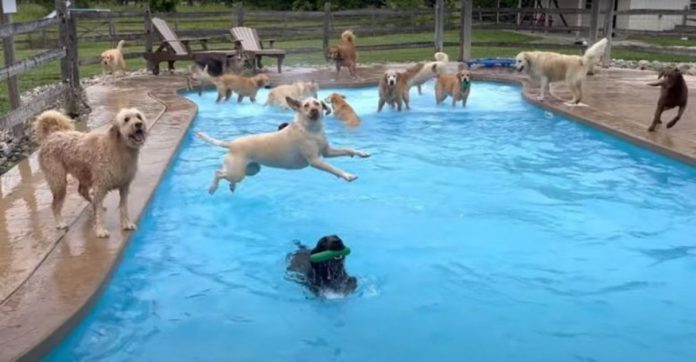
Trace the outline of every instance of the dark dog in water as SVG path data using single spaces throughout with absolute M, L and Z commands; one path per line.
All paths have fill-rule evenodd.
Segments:
M 349 276 L 345 269 L 345 257 L 350 253 L 350 249 L 346 247 L 338 236 L 333 235 L 323 237 L 319 240 L 314 248 L 310 250 L 301 244 L 298 244 L 299 249 L 292 254 L 288 255 L 289 263 L 287 270 L 297 276 L 296 280 L 307 286 L 314 294 L 319 294 L 326 291 L 346 295 L 351 293 L 357 288 L 357 278 Z
M 677 107 L 679 107 L 678 114 L 665 126 L 669 128 L 673 127 L 679 120 L 685 111 L 688 99 L 688 88 L 681 72 L 678 68 L 669 68 L 660 72 L 657 82 L 649 83 L 648 85 L 661 87 L 660 95 L 654 117 L 651 125 L 647 131 L 654 132 L 658 125 L 662 123 L 661 116 L 664 111 Z

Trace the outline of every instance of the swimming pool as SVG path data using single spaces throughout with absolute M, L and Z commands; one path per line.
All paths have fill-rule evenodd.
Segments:
M 376 111 L 375 88 L 341 90 L 363 118 L 363 127 L 347 130 L 331 117 L 325 120 L 328 137 L 334 145 L 355 147 L 373 153 L 369 159 L 335 158 L 331 163 L 361 177 L 351 184 L 314 169 L 288 171 L 267 168 L 243 181 L 232 194 L 224 184 L 213 197 L 206 193 L 213 171 L 219 166 L 225 151 L 193 138 L 193 131 L 202 130 L 220 138 L 273 130 L 291 115 L 247 103 L 216 105 L 214 93 L 190 97 L 201 106 L 195 123 L 159 187 L 119 268 L 94 310 L 46 360 L 371 361 L 687 361 L 696 356 L 696 244 L 692 241 L 696 223 L 696 169 L 524 103 L 517 86 L 476 82 L 466 109 L 435 106 L 431 83 L 420 97 L 413 91 L 411 112 Z M 336 233 L 352 248 L 346 270 L 360 280 L 357 293 L 342 299 L 316 298 L 284 276 L 286 255 L 294 250 L 295 239 L 312 246 L 321 236 Z M 321 99 L 331 91 L 321 90 Z

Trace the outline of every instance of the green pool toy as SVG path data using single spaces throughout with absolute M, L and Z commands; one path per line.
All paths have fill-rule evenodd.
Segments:
M 317 263 L 327 261 L 337 257 L 344 257 L 350 254 L 351 250 L 347 247 L 341 250 L 328 250 L 313 254 L 310 255 L 310 263 Z

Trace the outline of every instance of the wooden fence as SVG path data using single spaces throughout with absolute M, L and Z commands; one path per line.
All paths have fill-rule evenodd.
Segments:
M 77 44 L 75 34 L 75 19 L 71 17 L 64 1 L 56 0 L 56 16 L 23 23 L 12 23 L 11 18 L 3 13 L 0 34 L 3 40 L 5 67 L 0 68 L 0 80 L 7 80 L 9 98 L 11 111 L 0 118 L 0 129 L 12 129 L 16 136 L 21 136 L 24 130 L 23 124 L 26 119 L 44 110 L 61 99 L 65 101 L 66 111 L 71 114 L 77 114 L 81 101 L 81 91 L 79 79 L 79 70 L 77 62 Z M 40 66 L 56 60 L 61 60 L 60 77 L 62 82 L 32 101 L 21 105 L 17 76 L 28 72 Z M 58 26 L 58 33 L 57 46 L 43 51 L 33 56 L 17 61 L 15 55 L 15 44 L 13 39 L 16 35 L 38 31 L 54 25 Z
M 68 112 L 77 113 L 82 103 L 79 79 L 79 67 L 97 64 L 100 60 L 96 53 L 78 58 L 78 45 L 96 43 L 103 49 L 114 46 L 120 39 L 128 42 L 125 55 L 127 59 L 141 58 L 144 52 L 151 51 L 158 39 L 152 28 L 151 19 L 155 16 L 166 19 L 180 37 L 205 37 L 211 39 L 211 49 L 231 47 L 229 28 L 235 26 L 249 26 L 257 29 L 261 39 L 276 39 L 276 43 L 290 54 L 307 54 L 324 55 L 329 45 L 337 40 L 344 29 L 351 28 L 360 38 L 397 34 L 422 34 L 417 40 L 404 36 L 383 43 L 359 42 L 358 49 L 365 52 L 396 49 L 460 47 L 456 59 L 468 59 L 471 55 L 471 46 L 488 47 L 520 47 L 521 43 L 505 42 L 475 42 L 471 40 L 472 29 L 494 29 L 527 30 L 543 32 L 578 32 L 592 41 L 601 33 L 628 34 L 682 35 L 685 29 L 666 32 L 651 32 L 612 28 L 614 16 L 633 15 L 682 16 L 682 25 L 687 25 L 691 18 L 696 18 L 696 10 L 632 9 L 613 12 L 613 8 L 600 9 L 600 5 L 611 2 L 593 1 L 593 9 L 513 8 L 473 8 L 471 0 L 460 0 L 457 8 L 448 8 L 443 0 L 437 0 L 434 8 L 400 9 L 365 9 L 332 11 L 328 1 L 322 11 L 308 11 L 300 12 L 247 10 L 242 3 L 238 3 L 226 12 L 151 13 L 145 8 L 132 11 L 117 12 L 92 10 L 84 11 L 66 9 L 64 0 L 56 0 L 57 15 L 53 18 L 41 19 L 24 23 L 11 23 L 9 17 L 4 16 L 0 31 L 4 47 L 6 66 L 0 70 L 0 80 L 7 80 L 11 112 L 0 118 L 0 130 L 16 127 L 32 115 L 41 111 L 57 100 L 65 99 Z M 60 60 L 60 84 L 38 100 L 21 105 L 17 83 L 17 76 L 56 60 Z M 590 26 L 550 26 L 549 16 L 588 16 L 591 20 Z M 40 51 L 33 56 L 17 61 L 14 55 L 15 45 Z M 534 48 L 577 48 L 577 44 L 534 44 Z M 652 47 L 633 49 L 661 53 L 664 49 Z M 696 55 L 693 50 L 681 49 L 680 55 Z M 456 39 L 444 35 L 449 31 L 457 31 Z M 282 41 L 296 41 L 294 46 L 283 46 Z M 423 33 L 430 33 L 434 36 L 429 39 L 421 37 Z

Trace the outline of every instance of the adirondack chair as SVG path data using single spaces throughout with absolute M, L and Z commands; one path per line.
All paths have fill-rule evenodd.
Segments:
M 162 40 L 161 44 L 155 51 L 144 54 L 144 58 L 153 64 L 152 72 L 156 75 L 160 73 L 160 68 L 159 64 L 167 61 L 169 70 L 173 70 L 175 61 L 180 60 L 194 60 L 208 58 L 218 59 L 225 68 L 230 67 L 236 59 L 241 59 L 241 54 L 238 49 L 224 50 L 208 50 L 207 44 L 208 38 L 179 38 L 176 34 L 170 27 L 165 20 L 156 17 L 152 19 L 152 24 Z M 201 50 L 192 50 L 190 42 L 200 42 Z
M 277 59 L 278 72 L 282 73 L 282 62 L 286 54 L 286 51 L 282 49 L 273 49 L 274 39 L 265 40 L 269 43 L 269 48 L 264 48 L 262 43 L 255 29 L 247 27 L 235 27 L 230 30 L 230 32 L 234 39 L 236 49 L 239 50 L 244 57 L 251 62 L 252 69 L 256 72 L 261 66 L 261 57 L 273 57 Z

